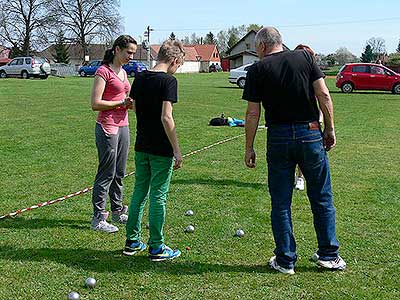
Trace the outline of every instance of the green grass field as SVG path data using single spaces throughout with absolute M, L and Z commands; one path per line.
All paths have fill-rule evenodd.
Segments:
M 324 299 L 400 299 L 399 265 L 400 157 L 399 130 L 400 96 L 377 92 L 338 93 L 332 78 L 327 80 L 334 100 L 338 146 L 329 153 L 337 217 L 338 237 L 341 243 L 341 256 L 349 263 L 346 272 L 328 272 L 320 270 L 308 260 L 317 246 L 309 205 L 305 192 L 295 192 L 293 200 L 293 219 L 299 257 L 295 275 L 290 277 L 270 271 L 266 265 L 274 247 L 269 218 L 270 201 L 266 186 L 265 129 L 258 132 L 256 143 L 258 162 L 257 169 L 247 169 L 243 164 L 244 138 L 237 139 L 186 158 L 182 169 L 174 173 L 168 202 L 165 232 L 167 244 L 182 249 L 182 256 L 173 262 L 151 263 L 144 253 L 134 257 L 122 257 L 125 230 L 121 225 L 119 233 L 109 235 L 91 231 L 89 226 L 92 210 L 90 193 L 63 202 L 24 213 L 13 219 L 0 220 L 0 299 L 66 299 L 69 292 L 78 291 L 83 299 Z M 5 79 L 0 81 L 0 152 L 1 162 L 0 215 L 68 194 L 92 185 L 97 164 L 94 130 L 96 113 L 91 111 L 89 103 L 92 78 L 50 78 L 46 80 Z M 180 99 L 174 110 L 182 152 L 186 153 L 229 137 L 243 133 L 243 128 L 209 127 L 207 121 L 223 112 L 229 117 L 244 118 L 246 103 L 240 100 L 242 91 L 227 82 L 227 73 L 178 75 Z M 132 143 L 127 172 L 133 171 L 133 148 L 135 128 L 135 115 L 130 113 Z M 125 203 L 129 204 L 133 183 L 133 176 L 125 179 Z M 96 289 L 89 290 L 83 286 L 86 277 L 95 277 L 98 282 Z M 237 228 L 243 228 L 247 235 L 241 239 L 232 237 Z M 185 233 L 184 228 L 191 223 L 197 230 L 192 234 Z M 196 213 L 191 217 L 183 216 L 188 208 Z

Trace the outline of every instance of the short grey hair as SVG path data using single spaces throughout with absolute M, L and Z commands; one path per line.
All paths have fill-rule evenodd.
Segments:
M 277 29 L 273 27 L 264 27 L 258 31 L 255 37 L 255 44 L 258 45 L 261 43 L 265 43 L 267 47 L 272 47 L 276 45 L 281 45 L 282 43 L 282 39 L 281 35 Z

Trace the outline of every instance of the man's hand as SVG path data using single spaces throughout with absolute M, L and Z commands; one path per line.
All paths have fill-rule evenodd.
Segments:
M 182 167 L 183 159 L 183 158 L 180 151 L 174 151 L 174 164 L 173 169 L 176 170 Z
M 254 150 L 255 149 L 249 149 L 251 150 L 246 150 L 245 155 L 245 163 L 247 167 L 251 168 L 255 168 L 256 166 L 256 154 Z
M 335 132 L 332 128 L 332 130 L 324 130 L 323 135 L 323 144 L 326 151 L 328 151 L 335 147 L 336 145 L 336 139 Z

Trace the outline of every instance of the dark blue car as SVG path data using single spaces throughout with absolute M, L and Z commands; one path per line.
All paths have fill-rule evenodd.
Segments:
M 80 67 L 78 71 L 79 75 L 82 77 L 93 75 L 94 75 L 97 70 L 101 65 L 102 60 L 94 60 L 89 62 L 89 63 L 85 65 Z M 148 69 L 147 68 L 147 67 L 144 63 L 131 60 L 133 61 L 130 61 L 126 64 L 122 66 L 129 76 L 133 77 L 138 73 Z
M 94 75 L 97 70 L 101 65 L 102 60 L 95 60 L 91 61 L 87 64 L 79 68 L 78 72 L 81 77 L 84 77 L 90 75 Z
M 144 63 L 137 61 L 132 60 L 127 63 L 128 64 L 123 65 L 123 67 L 129 76 L 133 77 L 138 73 L 143 72 L 141 71 L 147 70 L 147 66 Z

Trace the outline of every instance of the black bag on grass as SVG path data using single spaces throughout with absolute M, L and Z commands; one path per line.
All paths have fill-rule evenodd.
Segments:
M 220 117 L 216 117 L 218 118 L 214 118 L 210 120 L 209 125 L 212 126 L 226 126 L 227 124 L 227 119 Z

